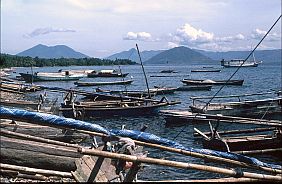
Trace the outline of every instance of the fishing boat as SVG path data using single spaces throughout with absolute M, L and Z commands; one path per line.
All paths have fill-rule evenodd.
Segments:
M 196 70 L 191 70 L 191 72 L 221 72 L 221 70 L 219 69 L 194 69 Z
M 212 85 L 183 85 L 185 86 L 181 86 L 176 89 L 176 91 L 195 91 L 206 90 L 210 91 L 212 87 Z
M 178 104 L 180 102 L 168 102 L 167 98 L 162 98 L 160 101 L 148 99 L 148 100 L 144 99 L 134 100 L 135 99 L 111 100 L 103 101 L 73 102 L 72 104 L 72 99 L 73 95 L 71 95 L 70 98 L 65 98 L 66 100 L 61 104 L 61 108 L 58 110 L 62 112 L 64 117 L 78 118 L 83 117 L 87 118 L 88 117 L 102 117 L 107 118 L 105 117 L 122 116 L 133 116 L 148 115 L 152 115 L 157 113 L 159 108 L 170 105 Z
M 239 101 L 228 101 L 213 103 L 209 103 L 207 104 L 202 100 L 211 98 L 209 96 L 199 97 L 190 97 L 193 101 L 191 106 L 189 106 L 192 112 L 199 113 L 216 114 L 220 114 L 230 116 L 238 116 L 249 117 L 261 115 L 265 114 L 266 111 L 268 113 L 265 115 L 276 114 L 281 113 L 282 96 L 273 97 L 265 98 L 254 100 L 243 100 L 244 97 L 248 97 L 252 96 L 261 95 L 271 94 L 275 92 L 264 92 L 266 93 L 248 94 L 240 95 L 218 96 L 214 97 L 214 99 L 235 98 L 239 99 Z
M 186 79 L 184 79 L 181 81 L 187 85 L 243 85 L 244 80 L 212 80 L 208 79 L 204 80 Z
M 106 82 L 108 81 L 98 82 L 88 82 L 80 81 L 74 82 L 75 85 L 80 86 L 92 86 L 107 85 L 127 85 L 132 83 L 134 81 L 132 80 L 124 80 L 120 81 L 110 81 Z
M 90 72 L 92 73 L 88 73 L 88 77 L 92 78 L 93 76 L 93 78 L 96 77 L 125 77 L 130 73 L 123 73 L 119 72 L 116 70 L 101 70 L 97 72 L 95 71 Z
M 156 92 L 156 95 L 171 94 L 175 92 L 177 88 L 171 87 L 164 87 L 154 86 L 154 88 L 149 89 L 150 93 L 152 93 Z
M 161 70 L 160 73 L 177 73 L 177 71 L 169 69 L 170 70 Z
M 244 59 L 236 59 L 226 60 L 222 59 L 221 62 L 221 66 L 226 67 L 240 67 L 238 66 L 245 67 L 257 67 L 260 63 L 261 65 L 262 61 L 256 62 L 258 61 L 248 61 L 244 62 Z
M 82 73 L 76 74 L 72 74 L 68 72 L 70 71 L 67 71 L 63 72 L 52 72 L 54 73 L 36 72 L 35 74 L 23 73 L 19 73 L 23 79 L 27 82 L 31 82 L 46 81 L 64 81 L 79 80 L 79 79 L 87 76 L 87 74 L 80 74 Z
M 149 96 L 147 91 L 129 90 L 124 91 L 122 90 L 116 90 L 118 91 L 110 90 L 105 90 L 98 87 L 97 89 L 96 87 L 96 92 L 101 92 L 107 94 L 116 94 L 124 96 L 134 97 L 141 98 L 145 98 Z M 152 96 L 154 96 L 158 93 L 156 92 L 150 92 L 151 97 Z
M 40 104 L 40 103 L 35 102 L 31 101 L 23 100 L 7 99 L 0 99 L 0 105 L 3 106 L 9 106 L 21 108 L 25 108 L 30 109 L 37 110 Z
M 262 153 L 282 151 L 282 137 L 281 130 L 277 129 L 278 130 L 274 130 L 272 134 L 264 134 L 250 135 L 226 137 L 220 137 L 216 136 L 214 137 L 209 137 L 202 140 L 203 146 L 203 147 L 207 149 L 211 149 L 221 151 L 235 152 L 244 153 Z

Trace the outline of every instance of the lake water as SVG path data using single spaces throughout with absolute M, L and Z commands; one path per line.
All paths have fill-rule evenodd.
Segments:
M 181 130 L 182 132 L 175 140 L 187 147 L 202 148 L 201 140 L 193 138 L 194 126 L 202 131 L 209 131 L 209 126 L 206 124 L 194 124 L 178 125 L 176 121 L 174 125 L 167 126 L 163 117 L 159 116 L 142 117 L 131 117 L 111 118 L 104 120 L 90 120 L 91 122 L 99 124 L 108 129 L 115 128 L 120 128 L 124 124 L 126 129 L 133 129 L 138 130 L 144 125 L 148 126 L 146 131 L 168 139 L 173 139 Z M 270 63 L 264 62 L 257 67 L 241 68 L 232 79 L 245 79 L 243 86 L 225 86 L 218 95 L 234 95 L 255 93 L 281 89 L 281 63 Z M 209 72 L 205 73 L 191 73 L 191 69 L 203 69 L 203 67 L 208 67 L 221 68 L 220 63 L 211 65 L 165 66 L 144 66 L 147 76 L 150 89 L 155 86 L 178 87 L 183 85 L 181 80 L 185 78 L 221 80 L 227 80 L 234 72 L 237 68 L 222 68 L 222 71 L 218 73 Z M 139 173 L 138 178 L 144 180 L 188 179 L 202 179 L 207 178 L 224 177 L 222 175 L 193 170 L 178 169 L 153 165 L 146 165 L 144 169 Z M 178 100 L 182 103 L 180 104 L 164 108 L 165 109 L 188 109 L 191 102 L 190 96 L 213 96 L 221 86 L 214 86 L 211 91 L 176 91 L 174 94 L 166 95 L 169 100 Z M 127 90 L 146 90 L 146 85 L 143 72 L 140 65 L 122 66 L 121 67 L 123 73 L 130 73 L 126 78 L 131 78 L 135 81 L 130 85 L 126 86 Z M 145 148 L 149 153 L 148 157 L 164 158 L 168 160 L 175 160 L 185 162 L 219 166 L 219 164 L 205 162 L 200 159 L 167 152 L 153 149 Z M 69 67 L 53 67 L 33 68 L 34 72 L 40 71 L 49 72 L 56 72 L 60 69 L 67 70 L 75 70 L 92 69 L 96 70 L 105 69 L 118 69 L 118 66 L 71 66 Z M 64 82 L 37 82 L 36 84 L 55 87 L 82 89 L 88 91 L 92 91 L 97 87 L 83 87 L 77 88 L 72 80 Z M 219 130 L 250 128 L 256 127 L 254 125 L 220 124 Z M 282 164 L 281 160 L 275 157 L 257 156 L 260 160 Z M 47 92 L 48 100 L 59 96 L 59 102 L 62 102 L 62 94 L 51 92 Z M 114 78 L 83 78 L 82 81 L 110 81 Z M 101 89 L 121 90 L 125 90 L 125 86 L 102 86 Z M 159 72 L 162 70 L 166 70 L 171 68 L 179 73 L 175 73 L 163 74 Z M 17 68 L 16 72 L 31 72 L 29 68 Z M 168 75 L 171 77 L 149 77 L 153 75 Z M 37 99 L 39 94 L 35 94 Z M 157 96 L 158 100 L 162 96 Z M 29 98 L 35 98 L 33 95 Z M 224 167 L 230 166 L 220 165 Z

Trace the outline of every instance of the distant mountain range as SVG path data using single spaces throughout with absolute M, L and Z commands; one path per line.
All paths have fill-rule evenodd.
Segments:
M 250 51 L 238 51 L 216 52 L 208 51 L 193 49 L 181 46 L 167 50 L 144 51 L 140 53 L 143 60 L 144 64 L 175 64 L 184 65 L 190 63 L 205 63 L 218 62 L 222 59 L 228 60 L 231 59 L 245 59 L 250 53 Z M 281 62 L 281 49 L 276 49 L 272 50 L 257 50 L 254 55 L 256 60 L 260 60 L 264 62 L 271 63 L 276 62 Z M 130 59 L 140 64 L 136 49 L 132 48 L 132 49 L 115 54 L 106 58 L 109 59 Z
M 119 59 L 129 59 L 138 63 L 140 63 L 140 61 L 137 50 L 134 48 L 131 49 L 127 51 L 123 51 L 112 55 L 107 57 L 106 59 L 108 59 L 115 60 L 116 58 Z M 158 50 L 156 51 L 153 50 L 149 51 L 143 51 L 140 53 L 142 61 L 142 62 L 147 60 L 158 54 L 159 54 L 164 51 L 162 50 Z
M 48 46 L 40 44 L 37 45 L 31 48 L 17 54 L 19 56 L 26 56 L 44 58 L 62 58 L 60 57 L 67 58 L 83 58 L 90 57 L 86 55 L 76 51 L 69 47 L 64 45 Z

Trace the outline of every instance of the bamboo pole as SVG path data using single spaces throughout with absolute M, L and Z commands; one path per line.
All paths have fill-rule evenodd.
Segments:
M 268 167 L 256 166 L 242 162 L 224 158 L 219 157 L 215 156 L 198 153 L 184 150 L 170 147 L 165 146 L 157 144 L 142 142 L 143 141 L 134 140 L 135 144 L 143 146 L 152 147 L 150 148 L 160 149 L 166 151 L 172 152 L 184 155 L 189 156 L 210 160 L 216 162 L 220 162 L 232 164 L 243 167 L 247 167 L 261 170 L 273 173 L 277 173 L 282 174 L 282 170 L 269 168 Z M 107 135 L 100 133 L 93 132 L 82 130 L 77 130 L 78 132 L 87 134 L 92 135 L 94 135 L 102 137 L 106 137 Z
M 260 132 L 275 130 L 275 128 L 271 127 L 273 128 L 259 128 L 249 129 L 237 130 L 221 131 L 217 131 L 220 135 L 233 134 L 245 133 Z M 213 133 L 209 132 L 201 132 L 207 136 L 211 135 Z M 201 135 L 197 132 L 196 132 L 192 135 L 196 136 L 200 136 Z
M 51 170 L 40 169 L 32 168 L 28 167 L 20 166 L 13 165 L 0 163 L 0 168 L 2 169 L 15 170 L 21 172 L 31 173 L 35 174 L 37 173 L 45 175 L 51 175 L 63 177 L 72 178 L 72 174 L 68 172 L 64 172 Z
M 18 171 L 6 170 L 2 170 L 1 168 L 0 172 L 1 174 L 10 176 L 18 178 L 30 179 L 37 180 L 45 181 L 48 180 L 48 177 L 41 175 L 31 175 L 19 173 Z
M 220 162 L 232 164 L 237 165 L 243 167 L 247 167 L 265 171 L 273 173 L 278 173 L 282 174 L 282 170 L 269 168 L 267 167 L 256 166 L 242 162 L 224 158 L 208 155 L 203 154 L 179 149 L 169 147 L 160 145 L 158 144 L 148 143 L 140 141 L 134 140 L 135 144 L 163 150 L 180 154 L 188 156 L 200 158 L 210 160 L 216 162 Z M 66 128 L 67 129 L 76 131 L 80 133 L 102 137 L 106 137 L 107 135 L 106 134 L 89 131 L 85 130 L 81 130 Z M 73 144 L 63 143 L 62 142 L 57 145 L 69 146 L 74 147 L 74 145 Z M 17 136 L 20 137 L 19 133 L 12 132 L 13 136 Z M 49 140 L 44 140 L 44 137 L 40 139 L 45 142 L 43 143 L 48 143 Z M 0 129 L 0 132 L 4 134 L 4 133 L 3 129 Z M 37 124 L 34 122 L 29 122 L 29 123 L 33 124 Z M 52 143 L 55 144 L 60 141 L 56 141 Z M 56 126 L 50 126 L 52 127 L 59 128 Z M 33 136 L 28 136 L 32 141 L 31 137 Z M 27 136 L 21 136 L 24 138 Z M 75 146 L 76 148 L 80 146 Z
M 265 181 L 260 179 L 246 178 L 219 178 L 217 179 L 206 179 L 192 180 L 194 179 L 188 180 L 167 180 L 153 181 L 137 180 L 137 182 L 149 182 L 153 183 L 158 182 L 168 182 L 173 183 L 171 182 L 176 183 L 184 182 L 187 183 L 185 182 L 193 183 L 198 182 L 202 183 L 211 182 L 225 182 L 223 183 L 228 182 L 252 182 Z
M 79 145 L 75 144 L 71 144 L 58 141 L 47 139 L 43 138 L 30 135 L 19 133 L 14 132 L 6 130 L 0 129 L 0 132 L 2 136 L 13 137 L 15 137 L 23 139 L 35 141 L 40 142 L 52 144 L 57 145 L 71 147 L 76 148 L 80 147 Z
M 82 148 L 78 148 L 78 152 L 88 155 L 100 156 L 108 158 L 119 159 L 134 162 L 139 162 L 143 163 L 160 165 L 179 168 L 186 169 L 194 169 L 204 171 L 217 173 L 222 174 L 224 174 L 235 177 L 244 177 L 248 178 L 261 179 L 273 181 L 278 181 L 282 182 L 282 178 L 281 176 L 277 176 L 262 174 L 253 173 L 247 172 L 243 172 L 241 171 L 239 172 L 235 170 L 222 168 L 211 166 L 202 165 L 198 164 L 186 163 L 176 161 L 164 160 L 160 159 L 136 156 L 128 155 L 124 154 L 120 154 L 103 151 L 95 150 L 91 150 Z
M 278 148 L 276 149 L 271 149 L 257 150 L 243 151 L 234 151 L 234 153 L 243 154 L 243 155 L 252 154 L 260 154 L 272 152 L 279 152 L 277 151 L 282 152 L 282 148 Z

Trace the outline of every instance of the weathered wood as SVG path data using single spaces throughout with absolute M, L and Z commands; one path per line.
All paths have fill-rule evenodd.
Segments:
M 237 130 L 221 131 L 217 131 L 220 135 L 233 134 L 245 133 L 260 132 L 275 130 L 275 128 L 273 127 L 269 127 L 271 128 L 259 128 L 249 129 Z M 207 136 L 209 136 L 213 133 L 209 132 L 201 132 L 203 133 Z M 192 135 L 196 136 L 200 136 L 201 135 L 197 132 L 196 132 Z
M 99 171 L 102 164 L 104 160 L 104 157 L 99 157 L 96 162 L 93 168 L 87 181 L 88 182 L 93 182 L 98 174 Z M 101 150 L 105 151 L 107 150 L 107 146 L 105 142 L 103 149 Z
M 27 166 L 44 169 L 51 169 L 55 168 L 62 171 L 71 171 L 76 169 L 75 163 L 75 159 L 82 156 L 76 152 L 74 148 L 62 146 L 48 144 L 29 141 L 21 140 L 21 141 L 12 138 L 8 138 L 1 136 L 1 150 L 0 154 L 2 163 L 18 165 Z
M 230 183 L 235 182 L 254 182 L 265 181 L 260 179 L 246 178 L 219 178 L 217 179 L 206 179 L 192 180 L 194 179 L 188 180 L 163 180 L 153 181 L 137 180 L 137 182 L 148 182 L 152 183 L 159 182 L 178 183 L 183 182 L 196 183 L 200 182 L 198 183 L 215 182 L 232 182 Z
M 48 177 L 41 175 L 36 174 L 36 175 L 23 174 L 18 172 L 19 171 L 5 170 L 1 169 L 0 172 L 2 175 L 6 176 L 6 175 L 10 177 L 12 176 L 14 178 L 18 178 L 31 179 L 36 180 L 47 181 Z
M 10 137 L 15 137 L 27 140 L 30 140 L 44 143 L 48 143 L 56 145 L 66 146 L 76 148 L 80 147 L 76 144 L 71 144 L 58 141 L 47 139 L 39 137 L 23 134 L 9 131 L 2 129 L 0 129 L 1 136 L 2 135 L 4 135 Z
M 210 155 L 207 155 L 199 153 L 188 151 L 180 149 L 173 148 L 157 144 L 148 143 L 140 141 L 134 140 L 135 144 L 143 146 L 151 147 L 152 148 L 159 149 L 171 152 L 182 154 L 188 156 L 190 156 L 205 159 L 212 161 L 217 162 L 227 163 L 243 167 L 247 167 L 265 171 L 273 173 L 282 173 L 282 170 L 277 169 L 273 169 L 266 167 L 262 167 L 256 166 L 242 162 L 224 158 L 219 157 Z M 102 137 L 106 137 L 107 135 L 100 133 L 82 130 L 76 130 L 82 133 L 85 133 L 90 135 L 94 135 Z
M 110 158 L 126 160 L 126 161 L 137 162 L 167 166 L 185 169 L 192 169 L 223 174 L 235 177 L 239 177 L 238 176 L 242 177 L 260 179 L 275 181 L 282 181 L 282 178 L 279 176 L 268 175 L 264 174 L 260 174 L 248 172 L 242 172 L 238 173 L 236 170 L 228 169 L 217 167 L 202 165 L 198 164 L 186 163 L 174 161 L 151 158 L 145 157 L 147 158 L 129 155 L 113 153 L 103 151 L 95 150 L 91 150 L 82 148 L 78 148 L 78 151 L 82 153 L 83 154 L 99 156 Z
M 21 171 L 23 172 L 35 174 L 50 175 L 63 177 L 72 178 L 72 177 L 71 173 L 67 172 L 64 172 L 52 170 L 47 170 L 34 168 L 19 166 L 7 164 L 0 163 L 0 168 L 3 169 L 13 170 L 21 172 Z
M 233 151 L 236 153 L 245 155 L 252 154 L 261 154 L 275 152 L 282 152 L 282 148 L 278 148 L 274 149 L 270 149 L 258 150 L 242 151 Z

